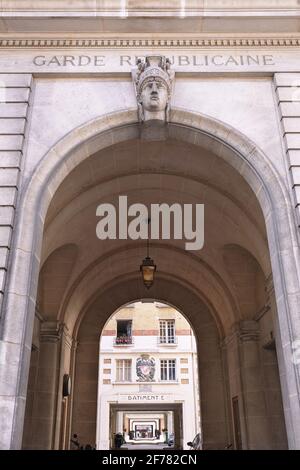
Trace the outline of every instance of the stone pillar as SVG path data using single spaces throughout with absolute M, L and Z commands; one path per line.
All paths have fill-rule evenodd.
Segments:
M 274 318 L 275 337 L 283 399 L 286 426 L 289 449 L 300 449 L 300 363 L 293 360 L 296 346 L 299 355 L 300 327 L 300 318 L 299 259 L 299 236 L 288 227 L 296 224 L 300 227 L 300 119 L 299 93 L 300 73 L 282 73 L 274 73 L 274 86 L 277 97 L 278 113 L 281 124 L 282 136 L 286 152 L 286 159 L 287 179 L 291 197 L 291 201 L 286 201 L 295 211 L 296 219 L 286 215 L 278 203 L 273 209 L 266 220 L 266 224 L 271 255 L 273 278 L 276 296 L 276 306 L 274 300 L 272 311 Z M 270 229 L 274 216 L 273 211 L 282 224 L 281 231 L 274 235 Z M 280 263 L 272 255 L 273 249 L 277 254 L 280 248 Z M 290 236 L 293 245 L 288 244 Z
M 257 321 L 244 321 L 240 323 L 239 336 L 240 352 L 242 388 L 248 443 L 248 448 L 252 450 L 265 449 L 272 449 L 270 437 L 270 424 L 268 418 L 266 399 L 263 378 L 263 369 L 261 364 L 259 346 L 259 327 Z
M 182 413 L 177 407 L 173 414 L 174 416 L 174 424 L 175 444 L 175 448 L 178 448 L 183 449 L 184 447 L 183 448 L 184 442 L 183 444 L 182 425 Z
M 168 411 L 167 414 L 167 425 L 168 433 L 169 435 L 174 432 L 173 421 L 173 414 L 175 414 L 171 411 Z
M 243 386 L 241 371 L 240 354 L 238 331 L 236 325 L 232 330 L 232 332 L 229 336 L 225 338 L 222 345 L 223 349 L 227 354 L 228 385 L 228 400 L 230 405 L 231 415 L 233 416 L 232 403 L 233 397 L 238 397 L 239 412 L 240 420 L 240 435 L 243 449 L 248 449 L 248 442 L 243 396 L 242 392 Z M 232 443 L 237 448 L 236 438 Z M 233 422 L 233 431 L 234 429 L 234 419 Z
M 32 345 L 30 361 L 30 366 L 26 400 L 26 405 L 24 426 L 23 435 L 22 449 L 30 450 L 30 449 L 34 450 L 34 444 L 32 440 L 32 423 L 34 406 L 36 395 L 36 390 L 38 367 L 39 361 L 40 339 L 40 328 L 42 319 L 37 310 L 36 312 L 34 324 L 34 329 L 32 341 Z
M 40 343 L 40 347 L 36 391 L 36 397 L 33 409 L 32 424 L 32 441 L 35 449 L 51 449 L 55 448 L 55 432 L 57 420 L 57 405 L 60 395 L 58 396 L 58 388 L 61 360 L 61 343 L 63 327 L 55 322 L 45 322 L 41 324 Z
M 127 415 L 125 413 L 124 420 L 124 428 L 126 429 L 125 436 L 125 437 L 127 441 L 129 437 L 130 425 L 129 419 Z
M 297 218 L 298 226 L 300 226 L 300 173 L 299 169 L 300 163 L 300 116 L 299 97 L 300 73 L 276 73 L 274 76 L 274 82 L 282 128 L 282 134 L 286 149 L 286 157 L 288 165 L 288 169 L 290 174 L 289 186 L 295 207 Z
M 60 330 L 61 336 L 59 342 L 59 353 L 60 357 L 58 359 L 58 374 L 57 397 L 55 428 L 54 441 L 54 449 L 60 449 L 63 441 L 66 447 L 68 447 L 67 436 L 67 421 L 66 424 L 65 433 L 65 437 L 63 440 L 61 434 L 64 432 L 62 426 L 61 420 L 64 418 L 68 419 L 69 397 L 64 398 L 62 393 L 63 389 L 63 380 L 64 374 L 69 374 L 70 368 L 72 345 L 72 339 L 68 333 L 68 329 L 65 325 L 61 325 Z M 71 381 L 71 388 L 73 385 L 73 381 Z M 96 444 L 93 441 L 91 444 L 92 445 Z M 65 410 L 62 409 L 65 407 Z
M 226 340 L 223 342 L 221 342 L 222 362 L 223 375 L 224 379 L 225 403 L 225 411 L 226 421 L 227 435 L 228 437 L 226 445 L 234 445 L 234 440 L 233 429 L 231 396 L 230 387 L 230 373 L 228 365 L 228 354 Z M 202 428 L 201 419 L 202 417 L 199 411 L 200 421 L 200 431 L 202 434 Z
M 283 408 L 285 423 L 286 427 L 285 434 L 282 430 L 281 447 L 285 448 L 284 446 L 285 435 L 286 433 L 289 441 L 293 440 L 297 436 L 291 435 L 291 424 L 293 420 L 291 416 L 290 399 L 289 391 L 287 384 L 289 380 L 288 376 L 289 372 L 286 368 L 285 363 L 283 350 L 283 346 L 281 338 L 278 315 L 275 296 L 274 286 L 272 277 L 270 277 L 267 282 L 266 289 L 268 295 L 268 299 L 271 310 L 273 323 L 273 332 L 275 340 L 276 350 L 280 383 L 281 387 L 281 396 Z
M 116 410 L 111 408 L 110 410 L 110 414 L 109 416 L 107 412 L 107 417 L 108 419 L 106 421 L 109 426 L 110 423 L 109 431 L 110 445 L 111 449 L 115 447 L 115 442 L 114 437 L 117 431 L 116 430 L 116 417 L 117 413 Z M 99 449 L 103 450 L 108 448 L 108 443 L 105 436 L 101 432 L 101 439 Z M 104 405 L 107 411 L 109 406 L 110 405 L 106 404 Z M 101 413 L 101 417 L 103 420 L 103 413 Z
M 29 74 L 4 74 L 0 73 L 0 104 L 1 102 L 0 121 L 0 315 L 1 309 L 5 282 L 11 245 L 11 239 L 14 222 L 14 216 L 19 185 L 19 178 L 24 140 L 27 114 L 32 82 L 32 76 Z
M 66 449 L 70 449 L 70 440 L 73 434 L 72 432 L 73 410 L 74 393 L 75 385 L 75 374 L 76 356 L 76 352 L 78 344 L 77 340 L 76 342 L 73 338 L 72 343 L 70 350 L 70 366 L 71 388 L 71 396 L 69 397 L 68 404 L 67 422 L 66 439 Z
M 109 427 L 109 409 L 106 401 L 101 399 L 101 402 L 98 419 L 101 424 L 101 432 L 100 430 L 100 424 L 97 429 L 98 391 L 102 384 L 98 383 L 99 360 L 99 337 L 88 340 L 79 338 L 75 357 L 75 380 L 73 384 L 72 430 L 72 432 L 78 434 L 82 443 L 94 443 L 97 433 L 97 442 L 98 448 L 103 449 L 107 447 L 109 432 L 103 433 L 105 427 L 104 423 L 107 423 L 107 430 Z
M 116 429 L 116 433 L 120 433 L 123 434 L 123 415 L 124 413 L 120 411 L 117 412 Z
M 263 370 L 260 363 L 259 344 L 259 327 L 256 321 L 249 320 L 241 322 L 233 328 L 233 332 L 225 341 L 227 349 L 228 358 L 229 386 L 230 402 L 237 397 L 242 445 L 242 449 L 267 449 L 271 448 L 269 423 L 267 415 L 266 400 L 263 379 Z M 233 418 L 233 426 L 236 425 Z
M 19 296 L 13 290 L 4 299 L 4 292 L 8 290 L 7 286 L 14 262 L 12 249 L 13 231 L 15 225 L 15 214 L 20 188 L 20 175 L 26 126 L 32 82 L 32 74 L 4 74 L 0 73 L 0 98 L 1 104 L 0 119 L 0 417 L 0 449 L 20 449 L 22 444 L 22 433 L 31 350 L 35 305 L 25 288 L 22 278 L 26 278 L 27 272 L 18 273 Z M 19 255 L 23 261 L 30 256 L 28 252 L 20 251 Z M 26 311 L 26 318 L 20 313 Z

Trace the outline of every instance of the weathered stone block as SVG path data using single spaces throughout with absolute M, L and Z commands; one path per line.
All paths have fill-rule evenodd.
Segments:
M 9 247 L 10 245 L 11 235 L 12 231 L 11 227 L 7 226 L 0 226 L 0 246 L 3 247 Z
M 285 134 L 287 132 L 296 132 L 300 133 L 300 118 L 294 117 L 290 118 L 284 118 L 282 119 L 282 123 L 284 130 Z
M 300 166 L 300 150 L 290 150 L 288 154 L 289 156 L 291 166 Z
M 0 117 L 9 118 L 17 118 L 26 117 L 27 113 L 28 104 L 26 103 L 0 103 Z
M 7 268 L 8 257 L 9 253 L 9 249 L 7 248 L 0 247 L 0 267 L 3 268 Z
M 0 135 L 0 148 L 4 150 L 10 150 L 15 151 L 22 150 L 23 140 L 23 136 L 21 135 Z
M 3 206 L 14 206 L 17 193 L 17 192 L 16 188 L 4 188 L 0 187 L 0 205 Z
M 6 270 L 1 268 L 0 269 L 0 291 L 3 295 L 4 291 L 4 287 L 6 275 Z
M 1 341 L 0 344 L 0 396 L 12 396 L 16 393 L 16 389 L 18 381 L 18 371 L 20 364 L 20 345 L 3 341 Z
M 298 224 L 299 227 L 300 225 L 300 201 L 296 208 L 296 213 Z
M 300 132 L 299 134 L 295 133 L 296 134 L 291 133 L 287 133 L 285 134 L 285 138 L 286 144 L 288 149 L 300 149 Z
M 277 87 L 282 86 L 294 86 L 298 84 L 299 87 L 300 81 L 300 74 L 298 73 L 276 73 L 274 79 L 275 77 L 275 84 Z
M 298 167 L 291 167 L 290 169 L 293 185 L 300 185 L 300 166 Z
M 2 226 L 4 225 L 11 226 L 13 225 L 14 211 L 15 211 L 14 207 L 10 206 L 0 206 L 0 225 Z
M 13 87 L 29 87 L 31 83 L 32 78 L 32 74 L 9 74 L 1 73 L 0 76 L 0 86 Z
M 20 167 L 21 156 L 21 152 L 19 151 L 0 151 L 0 162 L 1 162 L 0 166 L 4 168 L 11 167 Z
M 25 124 L 26 122 L 24 118 L 9 119 L 1 118 L 0 121 L 0 134 L 24 134 Z M 2 164 L 1 160 L 0 159 L 0 164 Z
M 1 99 L 2 103 L 3 101 L 8 103 L 11 102 L 15 103 L 28 102 L 30 90 L 29 88 L 6 88 L 4 93 L 0 94 Z
M 0 414 L 1 418 L 0 423 L 0 449 L 4 449 L 6 450 L 10 448 L 12 428 L 13 418 L 15 410 L 15 401 L 16 401 L 15 397 L 3 396 L 1 397 L 0 410 Z
M 280 104 L 280 109 L 282 117 L 299 117 L 300 115 L 300 102 L 284 102 Z
M 300 204 L 300 186 L 296 185 L 295 187 L 294 185 L 294 190 L 295 198 L 297 203 Z
M 6 186 L 10 187 L 11 186 L 17 186 L 18 182 L 19 170 L 17 169 L 10 169 L 12 168 L 5 169 L 0 167 L 0 186 L 4 187 Z M 1 166 L 1 161 L 0 164 Z
M 277 90 L 277 94 L 280 102 L 285 102 L 285 101 L 289 102 L 290 101 L 294 102 L 296 101 L 300 101 L 299 98 L 300 94 L 299 93 L 299 89 L 291 86 L 292 87 L 278 87 Z

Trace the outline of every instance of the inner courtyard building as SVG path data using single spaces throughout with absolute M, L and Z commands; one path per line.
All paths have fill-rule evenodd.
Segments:
M 194 333 L 184 316 L 173 308 L 163 303 L 144 300 L 123 307 L 110 318 L 103 329 L 100 342 L 99 378 L 97 406 L 97 448 L 115 448 L 116 435 L 122 435 L 124 439 L 123 447 L 134 444 L 136 449 L 145 444 L 157 450 L 157 444 L 177 448 L 181 448 L 193 439 L 196 434 L 201 434 L 199 387 L 197 364 L 197 351 Z

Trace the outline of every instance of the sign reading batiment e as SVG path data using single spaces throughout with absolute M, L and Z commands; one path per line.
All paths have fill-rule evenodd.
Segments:
M 138 58 L 143 58 L 146 54 L 159 52 L 169 58 L 174 70 L 178 72 L 265 72 L 269 73 L 281 71 L 291 72 L 299 70 L 300 52 L 273 49 L 268 50 L 264 48 L 233 50 L 228 48 L 216 49 L 200 49 L 175 50 L 171 48 L 163 48 L 148 50 L 109 49 L 95 48 L 61 49 L 42 47 L 38 49 L 32 48 L 11 48 L 7 47 L 0 50 L 0 69 L 7 72 L 48 73 L 105 73 L 130 72 L 135 65 Z
M 164 394 L 158 393 L 157 394 L 153 393 L 133 393 L 131 394 L 120 394 L 118 397 L 118 402 L 121 403 L 127 402 L 136 403 L 143 403 L 156 402 L 169 403 L 174 402 L 175 396 L 173 395 Z

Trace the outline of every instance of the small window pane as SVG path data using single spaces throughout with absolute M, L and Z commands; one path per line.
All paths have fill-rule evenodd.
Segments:
M 127 360 L 117 360 L 116 363 L 116 381 L 120 382 L 124 382 L 131 381 L 131 360 L 125 359 Z
M 175 358 L 170 360 L 162 360 L 160 361 L 161 369 L 161 380 L 164 381 L 175 381 L 176 379 L 176 362 Z
M 175 342 L 175 321 L 173 320 L 161 320 L 160 323 L 160 343 L 170 344 L 174 344 Z

